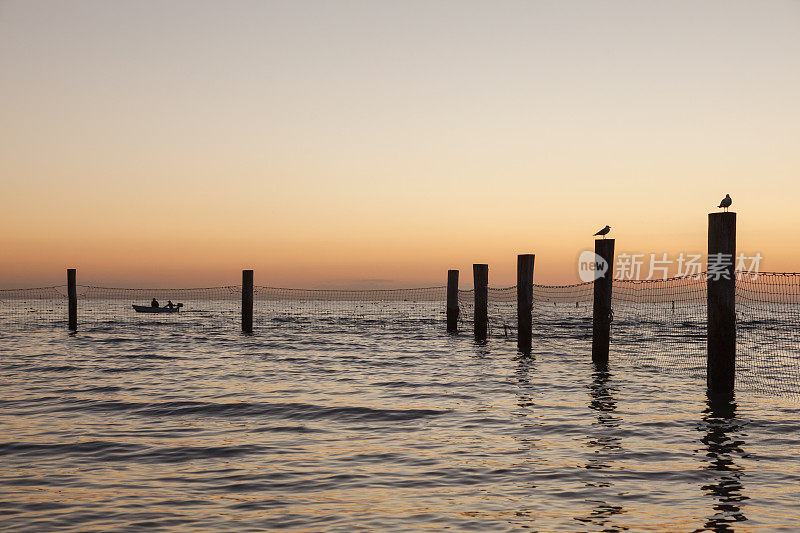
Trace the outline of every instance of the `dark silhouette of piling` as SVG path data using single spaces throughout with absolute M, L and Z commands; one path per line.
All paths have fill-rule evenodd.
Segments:
M 474 288 L 474 331 L 475 339 L 479 341 L 486 340 L 488 333 L 488 264 L 473 264 Z
M 612 318 L 612 298 L 614 251 L 615 239 L 596 239 L 595 244 L 595 253 L 606 262 L 607 268 L 605 273 L 597 276 L 594 282 L 593 317 L 592 360 L 596 365 L 607 365 L 609 356 L 610 333 Z
M 68 304 L 68 329 L 72 331 L 77 331 L 77 294 L 76 273 L 76 269 L 72 268 L 67 270 L 67 282 Z
M 242 270 L 242 330 L 244 333 L 251 334 L 253 330 L 253 270 Z
M 718 212 L 709 214 L 708 223 L 708 263 L 707 286 L 707 386 L 710 391 L 716 393 L 730 393 L 734 392 L 735 376 L 736 328 L 735 305 L 735 279 L 734 274 L 736 251 L 736 212 Z
M 458 303 L 458 290 L 459 270 L 448 270 L 447 287 L 447 302 L 446 306 L 447 322 L 447 331 L 451 333 L 456 333 L 458 329 L 459 308 Z
M 518 350 L 524 354 L 529 354 L 532 347 L 532 317 L 534 260 L 535 256 L 532 254 L 518 254 L 517 275 L 517 300 L 518 322 Z

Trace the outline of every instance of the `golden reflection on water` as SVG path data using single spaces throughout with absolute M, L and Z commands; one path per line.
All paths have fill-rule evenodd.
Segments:
M 705 447 L 704 467 L 712 476 L 711 482 L 700 487 L 713 503 L 711 515 L 706 520 L 705 527 L 715 531 L 730 531 L 736 523 L 747 520 L 743 507 L 749 497 L 745 495 L 742 480 L 744 476 L 744 469 L 740 460 L 748 457 L 744 440 L 747 422 L 737 417 L 737 404 L 732 395 L 708 393 L 700 429 L 704 434 L 700 440 Z
M 211 350 L 179 363 L 157 362 L 124 378 L 95 371 L 102 364 L 117 369 L 142 364 L 121 356 L 100 362 L 95 352 L 71 355 L 78 370 L 50 381 L 47 373 L 34 388 L 21 372 L 6 384 L 29 404 L 27 417 L 0 416 L 9 439 L 29 444 L 54 443 L 64 447 L 45 457 L 7 455 L 0 458 L 0 476 L 32 483 L 15 487 L 15 500 L 41 505 L 57 503 L 80 510 L 102 509 L 119 514 L 119 525 L 137 523 L 136 513 L 150 513 L 197 522 L 218 520 L 271 530 L 281 524 L 301 530 L 321 530 L 332 524 L 376 529 L 406 526 L 424 530 L 482 528 L 548 530 L 555 526 L 571 529 L 690 531 L 699 528 L 723 530 L 751 520 L 757 484 L 748 477 L 756 465 L 749 433 L 751 427 L 736 404 L 708 400 L 702 413 L 702 394 L 675 389 L 676 401 L 652 397 L 652 375 L 643 377 L 622 369 L 594 368 L 582 356 L 560 355 L 518 357 L 503 347 L 483 345 L 453 350 L 448 337 L 438 353 L 423 343 L 413 359 L 401 360 L 405 352 L 383 356 L 367 346 L 359 359 L 348 352 L 299 354 L 295 348 L 283 359 L 252 353 L 221 359 Z M 796 471 L 797 450 L 770 449 L 762 434 L 761 445 L 786 471 Z M 122 446 L 95 453 L 78 446 L 98 439 Z M 108 530 L 108 520 L 81 522 L 81 530 Z M 433 414 L 405 419 L 396 417 L 414 410 L 428 410 Z M 93 386 L 121 385 L 125 390 L 91 392 Z M 773 414 L 752 409 L 773 425 L 779 421 Z M 46 411 L 62 402 L 67 410 Z M 770 483 L 780 484 L 773 472 Z M 790 499 L 790 487 L 781 496 Z
M 588 387 L 590 399 L 588 406 L 595 414 L 596 420 L 592 423 L 586 444 L 591 450 L 591 454 L 584 467 L 589 470 L 605 470 L 615 466 L 616 456 L 623 450 L 621 437 L 616 435 L 615 429 L 619 427 L 621 418 L 615 414 L 618 405 L 614 394 L 618 391 L 607 366 L 596 366 L 592 376 L 592 380 Z M 614 516 L 625 512 L 624 506 L 608 503 L 606 500 L 591 500 L 593 507 L 588 515 L 574 517 L 576 521 L 602 528 L 607 531 L 617 529 L 611 525 Z M 587 481 L 585 486 L 605 489 L 600 494 L 610 491 L 615 487 L 611 477 L 607 477 L 605 481 Z

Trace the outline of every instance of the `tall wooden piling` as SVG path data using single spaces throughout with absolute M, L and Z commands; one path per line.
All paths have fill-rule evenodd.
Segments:
M 610 334 L 612 318 L 612 296 L 614 255 L 615 239 L 596 239 L 595 244 L 595 254 L 600 257 L 596 261 L 594 286 L 593 315 L 592 361 L 599 366 L 608 364 L 609 354 Z M 605 262 L 606 268 L 605 272 L 600 275 L 602 265 L 601 260 Z
M 474 290 L 474 333 L 475 339 L 481 341 L 486 339 L 488 335 L 488 264 L 473 264 Z
M 76 273 L 76 269 L 72 268 L 67 270 L 67 284 L 68 306 L 68 329 L 72 331 L 77 331 L 77 294 Z
M 459 306 L 458 305 L 458 288 L 459 270 L 448 270 L 447 287 L 447 302 L 446 306 L 447 322 L 447 331 L 451 333 L 456 333 L 458 329 Z
M 242 270 L 242 331 L 245 333 L 251 334 L 253 330 L 253 296 L 254 292 L 253 285 L 253 270 Z
M 532 254 L 518 254 L 517 273 L 517 300 L 518 322 L 518 350 L 524 354 L 529 354 L 532 347 L 532 318 L 534 262 L 535 256 Z
M 710 392 L 733 393 L 735 381 L 736 324 L 735 309 L 735 279 L 734 274 L 736 251 L 736 212 L 718 212 L 709 214 L 708 223 L 707 314 L 707 385 Z

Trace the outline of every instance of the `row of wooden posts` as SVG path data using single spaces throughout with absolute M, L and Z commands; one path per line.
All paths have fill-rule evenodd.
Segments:
M 707 383 L 710 390 L 717 392 L 733 392 L 735 376 L 735 349 L 736 341 L 734 259 L 736 255 L 736 214 L 732 212 L 709 213 L 708 238 L 708 254 L 726 254 L 730 259 L 729 264 L 723 264 L 723 275 L 708 277 L 707 314 Z M 608 365 L 612 314 L 613 268 L 615 239 L 596 239 L 595 252 L 608 266 L 607 271 L 594 280 L 593 311 L 592 359 L 597 366 Z M 518 350 L 524 354 L 530 354 L 532 347 L 532 321 L 534 254 L 520 254 L 517 261 L 517 280 Z M 473 264 L 474 296 L 473 332 L 477 341 L 486 341 L 488 334 L 488 264 Z M 446 320 L 448 332 L 457 333 L 459 316 L 458 293 L 459 270 L 448 270 L 447 282 Z M 253 332 L 253 270 L 242 270 L 242 331 L 249 334 Z M 68 297 L 68 328 L 73 331 L 77 330 L 77 290 L 75 269 L 67 269 Z
M 613 279 L 611 265 L 613 265 L 615 239 L 597 239 L 595 243 L 595 253 L 603 259 L 609 267 L 605 274 L 594 280 L 592 358 L 596 364 L 608 364 L 612 311 L 611 307 Z M 532 351 L 532 325 L 534 254 L 520 254 L 517 258 L 517 336 L 518 350 L 525 355 Z M 488 334 L 488 264 L 473 264 L 474 304 L 473 331 L 476 341 L 486 341 Z M 457 333 L 459 315 L 458 290 L 459 270 L 449 270 L 447 280 L 447 330 L 451 333 Z

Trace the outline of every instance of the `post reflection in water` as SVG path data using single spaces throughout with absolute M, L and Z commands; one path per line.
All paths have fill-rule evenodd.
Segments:
M 597 475 L 590 477 L 586 483 L 586 487 L 595 487 L 602 490 L 613 487 L 612 477 L 605 471 L 611 468 L 614 457 L 622 451 L 621 437 L 617 434 L 621 418 L 616 415 L 617 401 L 614 395 L 618 390 L 606 365 L 596 365 L 589 388 L 590 400 L 588 407 L 596 413 L 596 419 L 592 424 L 592 430 L 586 445 L 592 449 L 592 453 L 585 466 L 586 470 L 597 470 Z M 594 506 L 588 516 L 574 517 L 579 522 L 596 525 L 606 531 L 620 531 L 628 529 L 624 526 L 616 527 L 610 523 L 613 517 L 624 512 L 624 507 L 599 499 L 592 499 Z
M 534 386 L 531 381 L 530 377 L 536 370 L 534 357 L 524 355 L 517 358 L 518 363 L 515 373 L 515 378 L 517 383 L 516 392 L 517 397 L 515 414 L 519 419 L 520 433 L 515 437 L 520 445 L 518 452 L 520 459 L 519 465 L 522 472 L 536 472 L 540 467 L 543 461 L 537 452 L 540 439 L 537 435 L 541 423 L 534 413 L 535 404 L 534 397 Z M 539 513 L 535 503 L 528 505 L 522 505 L 515 510 L 515 515 L 511 523 L 517 525 L 523 524 L 526 529 L 529 522 L 534 522 Z M 525 483 L 524 492 L 530 492 L 537 488 L 534 476 L 530 476 Z
M 736 417 L 737 406 L 732 395 L 709 394 L 706 402 L 707 406 L 703 413 L 703 418 L 699 430 L 706 434 L 700 439 L 705 447 L 705 453 L 703 469 L 710 473 L 711 482 L 703 484 L 701 488 L 706 495 L 714 501 L 713 513 L 699 530 L 726 531 L 734 531 L 732 524 L 747 520 L 742 508 L 743 502 L 749 498 L 743 494 L 742 478 L 745 470 L 734 460 L 748 456 L 744 450 L 743 431 L 747 423 Z
M 535 414 L 534 387 L 529 376 L 535 372 L 535 359 L 529 356 L 519 357 L 517 369 L 515 373 L 517 382 L 516 392 L 518 409 L 515 414 L 519 419 L 519 426 L 521 431 L 517 438 L 521 446 L 520 450 L 525 464 L 530 466 L 541 462 L 541 458 L 536 454 L 536 446 L 540 440 L 537 429 L 541 426 L 541 422 Z
M 522 356 L 518 358 L 518 365 L 515 373 L 518 386 L 517 389 L 517 405 L 520 407 L 519 416 L 527 416 L 527 410 L 534 406 L 532 390 L 533 392 L 533 387 L 530 380 L 530 374 L 535 372 L 535 359 L 529 356 Z

